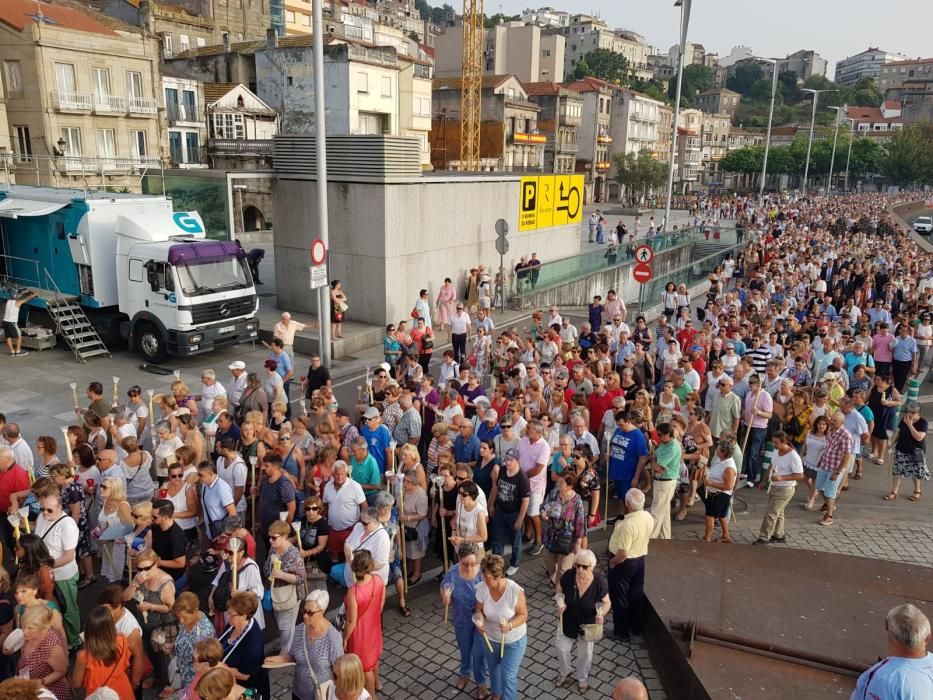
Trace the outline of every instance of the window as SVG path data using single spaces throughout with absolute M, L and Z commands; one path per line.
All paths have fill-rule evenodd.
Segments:
M 311 16 L 302 12 L 301 17 L 301 25 L 307 27 L 311 26 Z
M 175 131 L 169 131 L 169 139 L 170 161 L 177 164 L 185 162 L 182 144 L 182 136 L 181 132 Z
M 143 98 L 143 90 L 142 75 L 140 72 L 132 71 L 128 71 L 126 74 L 126 87 L 127 97 L 132 98 Z
M 422 97 L 420 98 L 415 98 L 415 114 L 418 116 L 431 116 L 431 99 Z
M 197 132 L 186 132 L 185 137 L 186 155 L 185 162 L 192 163 L 196 163 L 200 161 L 200 149 L 199 136 Z
M 75 69 L 73 64 L 55 63 L 56 86 L 59 93 L 63 93 L 73 95 L 76 91 Z
M 357 91 L 361 93 L 368 93 L 368 74 L 364 72 L 357 72 Z
M 224 139 L 245 139 L 245 128 L 243 115 L 239 114 L 224 113 L 213 115 L 213 125 L 214 137 Z
M 182 94 L 183 118 L 189 121 L 198 121 L 197 110 L 196 92 L 192 90 L 183 90 Z
M 80 128 L 74 127 L 63 127 L 61 131 L 61 137 L 65 143 L 62 150 L 64 155 L 76 156 L 80 156 L 82 152 L 81 141 L 81 135 Z
M 148 155 L 147 142 L 147 132 L 143 130 L 131 130 L 130 134 L 132 153 L 135 160 L 140 160 L 144 158 Z
M 91 67 L 91 74 L 92 92 L 95 98 L 104 98 L 109 97 L 111 93 L 110 86 L 110 77 L 109 70 L 105 68 L 95 68 Z
M 97 144 L 98 156 L 102 158 L 113 158 L 116 156 L 115 133 L 113 129 L 98 129 L 97 134 Z
M 187 51 L 190 47 L 190 43 L 189 36 L 185 34 L 181 34 L 179 37 L 179 48 L 181 52 Z
M 12 93 L 22 91 L 22 80 L 20 62 L 15 60 L 4 61 L 4 72 L 6 88 L 6 93 Z
M 143 263 L 141 259 L 131 258 L 128 265 L 128 277 L 130 281 L 137 282 L 143 282 Z
M 206 46 L 206 40 L 202 37 L 197 37 L 196 40 L 196 46 L 199 48 Z
M 19 162 L 30 162 L 32 154 L 32 149 L 29 126 L 15 126 L 16 140 L 16 150 Z
M 383 76 L 381 79 L 381 95 L 384 97 L 392 97 L 392 81 L 391 77 L 387 76 Z
M 164 33 L 163 36 L 163 45 L 164 53 L 166 56 L 170 56 L 174 53 L 173 46 L 173 39 L 171 33 Z
M 291 24 L 295 23 L 295 12 L 290 10 L 286 10 L 286 22 Z

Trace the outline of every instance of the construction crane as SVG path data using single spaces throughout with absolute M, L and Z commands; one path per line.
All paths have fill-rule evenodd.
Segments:
M 462 62 L 461 85 L 460 136 L 460 168 L 465 171 L 480 171 L 480 137 L 482 84 L 484 55 L 483 0 L 464 0 L 462 20 Z

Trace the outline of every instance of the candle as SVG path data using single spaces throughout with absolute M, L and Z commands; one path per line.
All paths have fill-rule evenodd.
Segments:
M 119 401 L 118 386 L 120 379 L 117 375 L 112 377 L 113 383 L 113 405 L 117 406 Z
M 69 385 L 72 391 L 73 395 L 73 404 L 75 408 L 79 408 L 79 403 L 76 389 L 77 389 L 77 382 L 70 382 Z
M 72 449 L 70 443 L 69 435 L 67 426 L 61 426 L 61 430 L 63 435 L 67 458 L 68 462 L 72 462 L 73 458 Z
M 291 523 L 292 528 L 296 534 L 297 547 L 302 555 L 304 554 L 303 545 L 300 533 L 301 523 L 296 520 Z
M 29 518 L 29 507 L 23 507 L 18 510 L 21 519 L 24 524 L 26 535 L 31 533 Z
M 441 587 L 444 593 L 445 609 L 445 613 L 444 620 L 445 626 L 448 622 L 449 616 L 449 611 L 453 589 L 453 585 L 449 584 L 445 584 Z
M 153 389 L 147 389 L 147 393 L 149 402 L 149 417 L 150 433 L 152 436 L 152 441 L 154 445 L 155 439 L 156 434 L 155 427 L 155 421 L 153 411 L 153 398 L 155 393 Z

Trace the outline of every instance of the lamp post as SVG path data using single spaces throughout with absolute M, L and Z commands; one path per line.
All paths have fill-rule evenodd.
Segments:
M 316 167 L 317 183 L 316 200 L 318 213 L 317 226 L 318 238 L 324 243 L 325 247 L 329 247 L 329 228 L 327 189 L 328 185 L 326 147 L 325 102 L 325 90 L 316 88 L 314 96 L 315 114 Z M 318 288 L 319 351 L 323 367 L 331 366 L 331 329 L 329 319 L 330 287 Z M 315 86 L 324 86 L 323 27 L 323 7 L 322 0 L 312 0 L 313 33 L 312 39 L 314 62 L 313 69 Z M 333 275 L 333 270 L 329 268 L 329 273 Z
M 771 95 L 764 153 L 759 196 L 764 196 L 769 151 L 773 116 L 778 78 L 778 64 L 776 59 L 760 59 L 773 65 L 772 71 L 773 73 Z
M 822 92 L 829 92 L 838 91 L 835 89 L 802 89 L 803 92 L 809 92 L 813 94 L 813 102 L 811 116 L 811 121 L 803 182 L 802 190 L 806 193 L 810 159 L 812 145 L 814 133 L 815 117 L 819 96 Z
M 665 234 L 668 230 L 672 200 L 673 184 L 678 133 L 678 125 L 683 76 L 685 47 L 689 22 L 692 0 L 676 0 L 673 6 L 681 8 L 680 31 L 680 39 L 678 61 L 678 77 L 672 126 L 672 135 L 669 166 L 665 215 L 663 221 Z
M 846 163 L 844 189 L 847 195 L 849 191 L 849 170 L 852 148 L 852 143 L 854 139 L 854 131 L 855 119 L 848 117 L 844 119 L 850 123 L 850 132 L 848 148 L 848 153 Z
M 846 107 L 832 106 L 828 107 L 837 111 L 834 119 L 834 136 L 832 152 L 828 179 L 827 194 L 830 194 L 832 190 L 833 175 L 834 169 L 834 162 L 837 143 L 840 111 L 845 111 Z

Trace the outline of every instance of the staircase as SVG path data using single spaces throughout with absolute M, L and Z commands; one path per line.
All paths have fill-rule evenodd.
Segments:
M 46 270 L 46 279 L 50 286 L 41 296 L 45 298 L 48 312 L 55 323 L 57 333 L 61 335 L 75 354 L 76 359 L 84 363 L 91 357 L 103 355 L 110 357 L 111 355 L 79 304 L 76 297 L 66 297 L 61 292 Z
M 723 252 L 733 247 L 733 244 L 719 242 L 719 243 L 714 242 L 698 241 L 695 245 L 693 253 L 694 260 L 699 260 L 720 252 Z

